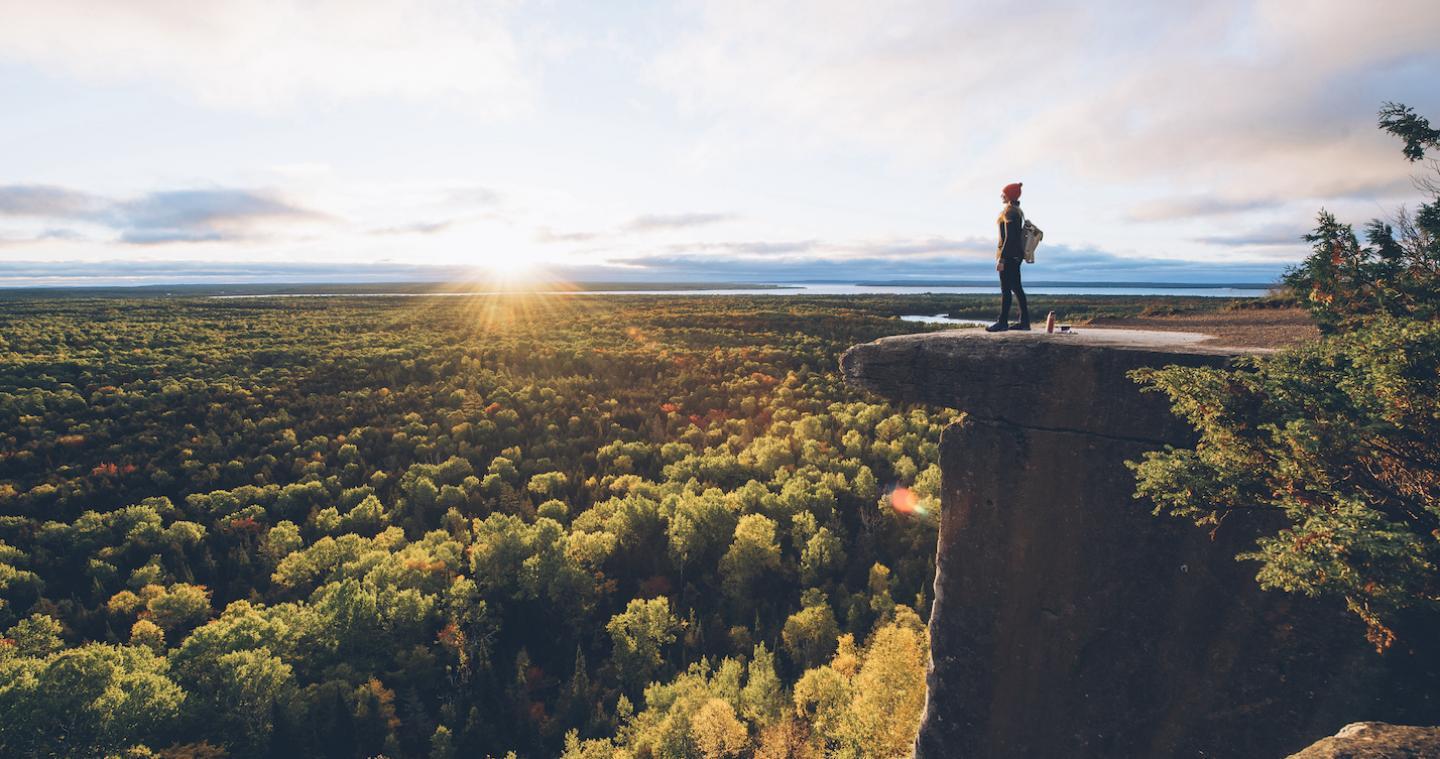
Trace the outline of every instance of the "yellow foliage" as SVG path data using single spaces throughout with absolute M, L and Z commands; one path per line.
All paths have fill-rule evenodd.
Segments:
M 130 641 L 131 645 L 145 646 L 158 654 L 163 654 L 165 647 L 165 638 L 164 631 L 153 622 L 147 619 L 140 619 L 132 625 L 130 633 Z
M 841 675 L 848 679 L 854 677 L 859 672 L 860 659 L 857 653 L 854 635 L 847 633 L 839 637 L 837 644 L 837 651 L 829 666 Z
M 809 730 L 802 721 L 792 718 L 785 718 L 765 727 L 760 734 L 754 755 L 754 759 L 821 759 L 824 755 L 822 750 L 810 743 Z
M 691 716 L 690 723 L 691 736 L 696 745 L 707 759 L 719 759 L 736 755 L 748 746 L 748 734 L 744 724 L 736 717 L 734 710 L 728 702 L 718 698 L 710 698 Z
M 882 628 L 875 633 L 867 647 L 865 659 L 853 683 L 854 697 L 840 727 L 840 734 L 845 741 L 856 748 L 861 756 L 874 757 L 906 756 L 910 753 L 926 695 L 925 672 L 928 655 L 928 641 L 925 632 L 897 622 Z
M 125 616 L 135 613 L 142 604 L 142 599 L 130 590 L 122 590 L 109 599 L 107 607 L 110 612 L 118 616 Z

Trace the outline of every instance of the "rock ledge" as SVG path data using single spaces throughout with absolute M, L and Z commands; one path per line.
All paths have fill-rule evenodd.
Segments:
M 1131 369 L 1171 364 L 1220 366 L 1244 350 L 1205 345 L 1208 336 L 1198 333 L 1127 330 L 1083 330 L 1077 333 L 1012 332 L 992 333 L 971 329 L 890 337 L 854 347 L 841 356 L 841 369 L 847 380 L 887 398 L 963 409 L 973 418 L 1039 429 L 1056 429 L 1160 443 L 1188 439 L 1189 428 L 1169 414 L 1166 400 L 1157 394 L 1143 394 L 1126 375 Z

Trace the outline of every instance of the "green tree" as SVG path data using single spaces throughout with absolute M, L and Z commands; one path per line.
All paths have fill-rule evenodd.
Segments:
M 896 607 L 892 594 L 892 583 L 891 570 L 883 564 L 877 562 L 871 567 L 868 577 L 869 603 L 871 611 L 875 614 L 879 621 L 884 622 Z
M 226 744 L 246 752 L 262 752 L 268 747 L 273 727 L 273 715 L 278 705 L 290 697 L 295 687 L 293 668 L 265 647 L 226 652 L 215 659 L 213 666 L 206 669 L 202 677 L 192 683 L 187 712 L 206 726 L 206 733 L 224 735 Z
M 166 646 L 164 632 L 159 626 L 147 619 L 140 619 L 133 624 L 130 631 L 130 644 L 134 646 L 142 646 L 158 654 L 164 654 Z
M 8 643 L 8 655 L 39 658 L 60 651 L 65 647 L 60 637 L 63 628 L 59 622 L 52 617 L 36 613 L 14 625 L 3 635 Z
M 1368 328 L 1247 362 L 1238 370 L 1173 367 L 1136 372 L 1137 379 L 1169 396 L 1176 410 L 1200 431 L 1196 447 L 1152 452 L 1136 465 L 1137 495 L 1152 499 L 1157 511 L 1216 527 L 1229 513 L 1259 510 L 1280 513 L 1286 525 L 1241 558 L 1259 561 L 1261 586 L 1309 595 L 1339 598 L 1368 624 L 1370 640 L 1383 649 L 1395 639 L 1392 627 L 1399 613 L 1412 606 L 1440 611 L 1439 545 L 1434 538 L 1440 517 L 1440 324 L 1383 320 Z
M 843 543 L 828 527 L 822 527 L 805 542 L 801 555 L 800 569 L 802 582 L 813 587 L 821 583 L 844 567 L 846 559 Z
M 380 501 L 373 494 L 366 497 L 342 516 L 340 522 L 340 529 L 346 532 L 368 536 L 374 535 L 384 528 L 389 523 L 389 517 Z
M 1321 210 L 1315 229 L 1304 238 L 1313 245 L 1311 256 L 1285 274 L 1285 282 L 1308 307 L 1323 331 L 1331 332 L 1359 327 L 1377 315 L 1430 320 L 1440 316 L 1440 177 L 1419 182 L 1429 195 L 1413 216 L 1402 207 L 1392 223 L 1373 219 L 1366 229 L 1367 244 L 1362 246 L 1351 225 L 1342 223 L 1330 212 Z M 1428 151 L 1440 149 L 1440 133 L 1408 106 L 1388 102 L 1380 112 L 1379 126 L 1404 141 L 1404 156 L 1412 162 L 1422 160 Z
M 1398 103 L 1386 102 L 1379 113 L 1379 124 L 1381 128 L 1402 139 L 1405 144 L 1403 151 L 1406 158 L 1412 162 L 1424 159 L 1427 150 L 1440 150 L 1440 129 L 1432 128 L 1428 120 L 1417 115 L 1411 107 Z
M 821 666 L 806 671 L 794 686 L 793 700 L 796 714 L 812 726 L 815 732 L 833 748 L 839 741 L 838 735 L 841 723 L 849 707 L 853 694 L 851 679 L 831 666 Z
M 295 523 L 288 521 L 281 521 L 268 531 L 262 543 L 261 551 L 270 562 L 272 567 L 276 565 L 287 556 L 303 547 L 304 543 L 299 527 Z
M 754 647 L 751 658 L 746 668 L 746 683 L 740 694 L 741 710 L 748 721 L 757 724 L 768 724 L 778 717 L 784 705 L 783 686 L 776 672 L 774 654 L 761 642 Z
M 830 657 L 834 650 L 839 633 L 839 627 L 832 609 L 822 593 L 811 599 L 802 610 L 791 615 L 784 624 L 782 635 L 783 645 L 791 660 L 802 669 L 817 665 Z
M 623 682 L 633 687 L 643 686 L 662 665 L 665 647 L 673 643 L 680 628 L 679 620 L 671 613 L 668 599 L 662 597 L 648 600 L 632 599 L 624 611 L 613 616 L 605 627 L 613 643 L 613 660 Z
M 670 554 L 683 569 L 697 563 L 704 567 L 712 567 L 734 535 L 739 518 L 720 490 L 710 489 L 702 493 L 682 493 L 666 501 L 669 512 L 667 534 Z
M 457 755 L 457 750 L 454 744 L 454 737 L 452 731 L 444 725 L 439 725 L 430 738 L 429 759 L 454 759 Z
M 13 657 L 0 660 L 0 715 L 0 745 L 14 755 L 103 756 L 172 733 L 185 694 L 168 676 L 166 660 L 145 648 L 91 644 L 38 657 Z
M 186 583 L 178 583 L 167 588 L 151 587 L 152 591 L 145 605 L 152 621 L 167 632 L 181 632 L 186 631 L 208 618 L 211 614 L 210 595 L 206 588 Z
M 750 606 L 759 581 L 779 569 L 781 561 L 780 549 L 776 539 L 776 522 L 760 514 L 747 514 L 739 519 L 735 528 L 733 541 L 719 564 L 726 593 L 746 608 Z
M 562 495 L 569 480 L 563 472 L 547 472 L 531 477 L 527 485 L 527 491 L 543 499 L 549 499 Z

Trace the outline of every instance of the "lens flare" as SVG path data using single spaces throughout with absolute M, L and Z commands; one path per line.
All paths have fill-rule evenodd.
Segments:
M 891 507 L 897 513 L 922 517 L 929 517 L 929 511 L 919 497 L 912 489 L 902 486 L 896 486 L 889 493 L 889 499 Z

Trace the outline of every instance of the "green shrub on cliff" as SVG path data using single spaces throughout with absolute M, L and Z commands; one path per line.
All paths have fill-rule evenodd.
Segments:
M 1152 499 L 1157 511 L 1218 527 L 1232 513 L 1265 510 L 1284 514 L 1286 526 L 1240 557 L 1261 562 L 1258 578 L 1263 587 L 1341 599 L 1368 624 L 1370 639 L 1381 649 L 1394 641 L 1393 623 L 1404 610 L 1421 606 L 1440 611 L 1440 401 L 1440 323 L 1381 319 L 1374 326 L 1266 357 L 1250 359 L 1237 370 L 1179 367 L 1138 371 L 1137 378 L 1169 396 L 1176 410 L 1195 426 L 1202 436 L 1194 448 L 1152 452 L 1136 465 L 1138 495 Z

